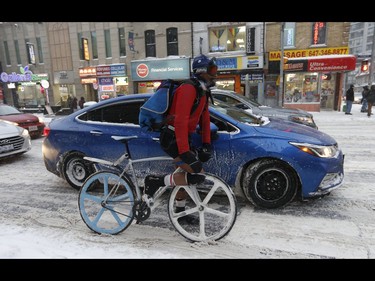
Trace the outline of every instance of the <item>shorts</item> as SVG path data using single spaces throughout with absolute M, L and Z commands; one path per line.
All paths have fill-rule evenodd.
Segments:
M 174 159 L 179 156 L 178 146 L 176 140 L 175 132 L 173 126 L 168 125 L 161 130 L 160 137 L 160 144 L 162 149 L 170 156 Z M 189 147 L 191 147 L 190 135 L 189 138 Z

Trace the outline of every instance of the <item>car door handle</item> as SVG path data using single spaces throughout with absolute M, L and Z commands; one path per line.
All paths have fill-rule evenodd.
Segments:
M 103 133 L 101 131 L 93 130 L 89 132 L 91 133 L 89 134 L 98 135 L 102 135 Z

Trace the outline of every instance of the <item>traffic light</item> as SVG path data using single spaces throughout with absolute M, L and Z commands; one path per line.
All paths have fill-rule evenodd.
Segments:
M 367 72 L 369 69 L 369 61 L 367 60 L 365 60 L 361 62 L 361 72 Z

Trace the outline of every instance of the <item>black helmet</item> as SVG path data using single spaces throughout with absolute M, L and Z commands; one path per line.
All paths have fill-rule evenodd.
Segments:
M 192 67 L 194 75 L 198 75 L 202 73 L 206 73 L 210 75 L 211 76 L 216 77 L 217 75 L 217 68 L 216 59 L 215 57 L 211 58 L 206 57 L 208 56 L 202 55 L 198 55 L 200 56 L 195 57 L 193 61 Z

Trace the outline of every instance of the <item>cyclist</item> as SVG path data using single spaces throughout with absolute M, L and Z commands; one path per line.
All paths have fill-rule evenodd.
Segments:
M 160 143 L 163 150 L 174 159 L 174 163 L 178 166 L 182 168 L 185 172 L 170 174 L 163 176 L 148 175 L 145 179 L 145 190 L 146 194 L 152 197 L 158 188 L 162 186 L 169 186 L 193 184 L 198 184 L 203 182 L 205 178 L 201 163 L 208 161 L 211 157 L 210 117 L 208 107 L 208 100 L 210 96 L 210 87 L 215 85 L 214 79 L 217 75 L 217 69 L 216 58 L 209 58 L 204 55 L 199 55 L 193 59 L 192 68 L 193 72 L 191 80 L 196 83 L 197 87 L 189 83 L 182 84 L 176 91 L 174 95 L 172 105 L 167 117 L 168 123 L 162 130 L 160 136 Z M 195 132 L 198 124 L 201 126 L 202 147 L 195 150 L 191 145 L 191 134 Z M 187 193 L 184 191 L 179 193 L 176 198 L 176 207 L 175 212 L 181 212 L 185 210 L 186 199 Z M 191 216 L 184 216 L 180 219 L 183 219 L 188 223 L 196 223 L 198 220 Z M 194 103 L 199 99 L 199 104 L 192 110 Z

